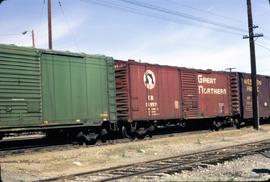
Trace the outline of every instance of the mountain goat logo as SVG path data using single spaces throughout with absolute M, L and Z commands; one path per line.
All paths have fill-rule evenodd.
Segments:
M 144 82 L 145 86 L 149 89 L 153 89 L 155 86 L 155 77 L 154 73 L 150 70 L 146 70 L 146 72 L 144 74 Z

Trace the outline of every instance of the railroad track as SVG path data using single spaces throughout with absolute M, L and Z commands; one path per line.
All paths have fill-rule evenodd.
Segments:
M 39 152 L 37 153 L 52 151 L 62 151 L 72 149 L 87 147 L 95 147 L 116 144 L 134 142 L 138 142 L 147 140 L 149 139 L 139 140 L 135 140 L 131 141 L 130 139 L 124 138 L 120 138 L 113 140 L 108 141 L 105 143 L 99 142 L 95 145 L 90 145 L 84 146 L 72 143 L 73 142 L 67 142 L 49 143 L 44 137 L 42 138 L 38 138 L 32 137 L 34 138 L 28 138 L 27 140 L 23 140 L 21 137 L 19 140 L 14 140 L 0 141 L 0 157 L 3 157 L 9 155 L 17 155 L 21 154 Z M 153 140 L 175 136 L 184 136 L 194 134 L 206 133 L 210 131 L 208 130 L 204 130 L 186 131 L 176 131 L 172 132 L 166 131 L 162 130 L 156 132 L 151 140 Z M 224 130 L 234 130 L 234 128 L 227 128 Z
M 189 169 L 200 166 L 205 167 L 210 164 L 213 164 L 253 154 L 259 152 L 270 151 L 270 140 L 264 140 L 262 141 L 249 143 L 226 147 L 213 150 L 200 152 L 184 155 L 175 156 L 161 159 L 127 165 L 92 171 L 81 173 L 74 174 L 66 176 L 62 176 L 48 179 L 40 180 L 39 181 L 49 182 L 50 181 L 64 181 L 68 180 L 77 181 L 112 181 L 124 179 L 134 177 L 140 177 L 146 180 L 149 179 L 153 179 L 153 177 L 161 176 L 165 173 L 170 174 L 184 170 Z
M 63 142 L 51 143 L 47 141 L 46 141 L 45 137 L 27 137 L 27 140 L 23 140 L 25 139 L 21 137 L 17 139 L 9 139 L 5 141 L 5 140 L 0 141 L 0 157 L 3 157 L 9 155 L 14 155 L 27 153 L 32 152 L 30 153 L 37 152 L 60 151 L 69 149 L 73 149 L 84 146 L 82 146 L 74 144 L 75 143 L 71 141 L 69 142 L 65 141 Z M 184 131 L 180 129 L 180 130 L 176 128 L 172 129 L 173 127 L 171 128 L 159 129 L 153 133 L 153 140 L 173 136 L 183 136 L 187 135 L 205 133 L 210 132 L 209 128 L 191 128 L 188 130 Z M 113 144 L 127 143 L 132 141 L 126 138 L 116 138 L 118 139 L 108 141 L 105 143 L 98 141 L 96 145 L 88 145 L 83 147 L 90 147 L 103 146 Z M 223 130 L 235 130 L 235 128 L 233 127 L 227 127 Z M 134 140 L 137 141 L 143 141 L 141 140 Z M 251 126 L 246 126 L 249 127 Z
M 49 148 L 53 148 L 57 149 L 58 146 L 63 145 L 64 147 L 64 144 L 56 144 L 48 143 L 45 137 L 29 137 L 25 138 L 18 138 L 20 139 L 14 138 L 13 140 L 13 138 L 6 140 L 0 141 L 0 157 L 3 157 L 7 155 L 22 154 L 29 152 L 38 152 L 43 150 L 47 150 Z

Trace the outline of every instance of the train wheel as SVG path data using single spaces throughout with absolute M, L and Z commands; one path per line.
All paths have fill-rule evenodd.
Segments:
M 233 121 L 233 125 L 236 129 L 240 129 L 241 127 L 241 121 L 240 123 L 238 119 L 236 119 Z
M 137 138 L 141 140 L 145 138 L 147 134 L 148 133 L 137 133 Z
M 98 134 L 94 133 L 90 133 L 86 134 L 81 131 L 82 132 L 80 132 L 76 135 L 76 139 L 80 146 L 81 145 L 85 144 L 89 145 L 93 145 L 97 142 Z
M 137 135 L 137 138 L 141 140 L 145 138 L 146 136 L 146 134 L 141 134 L 143 135 Z
M 90 139 L 85 142 L 87 145 L 95 145 L 97 141 L 97 139 L 93 138 Z
M 156 127 L 154 125 L 150 125 L 149 129 L 148 127 L 148 132 L 147 133 L 150 139 L 151 137 L 152 139 L 153 133 L 155 131 Z
M 222 127 L 222 123 L 219 121 L 213 121 L 212 126 L 212 130 L 215 131 L 220 131 L 218 130 Z
M 144 128 L 140 127 L 142 128 L 140 128 L 136 131 L 137 135 L 137 138 L 140 139 L 144 139 L 147 134 L 147 132 L 148 130 Z
M 87 133 L 89 134 L 85 135 L 85 143 L 88 145 L 92 145 L 96 144 L 98 137 L 99 134 L 95 133 Z
M 83 145 L 85 140 L 84 141 L 84 136 L 83 132 L 79 132 L 76 136 L 76 141 L 77 141 L 79 145 Z
M 102 142 L 102 143 L 106 143 L 106 142 L 108 138 L 108 133 L 107 129 L 103 128 L 100 132 L 99 136 Z
M 129 134 L 128 133 L 125 126 L 122 126 L 122 135 L 125 137 L 131 139 L 129 140 L 134 140 L 135 138 L 133 135 Z

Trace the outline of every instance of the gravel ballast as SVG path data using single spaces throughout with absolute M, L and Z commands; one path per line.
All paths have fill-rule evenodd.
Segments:
M 90 147 L 86 146 L 63 151 L 51 151 L 39 153 L 30 153 L 22 155 L 16 155 L 0 157 L 2 172 L 2 177 L 3 181 L 30 181 L 71 174 L 122 165 L 129 164 L 136 162 L 140 162 L 184 154 L 223 147 L 238 144 L 267 139 L 270 139 L 270 125 L 263 125 L 259 131 L 254 130 L 251 128 L 243 128 L 240 130 L 228 130 L 217 132 L 212 132 L 196 134 L 191 134 L 187 135 L 183 134 L 170 137 L 150 140 L 148 139 L 142 141 L 102 146 Z M 215 178 L 205 173 L 205 177 L 193 178 L 191 174 L 183 179 L 184 180 L 209 180 L 207 179 L 219 180 L 219 178 Z M 270 168 L 269 160 L 262 159 L 262 163 L 267 166 L 259 166 L 259 163 L 255 163 L 253 168 L 259 168 L 266 167 Z M 228 177 L 226 179 L 230 180 L 229 173 L 223 173 L 223 169 L 220 168 L 221 175 Z M 183 180 L 181 177 L 176 177 L 175 180 Z M 180 174 L 183 175 L 189 174 L 189 172 L 185 172 Z M 215 166 L 209 171 L 213 171 L 217 167 Z M 169 181 L 174 180 L 171 175 Z M 246 172 L 249 173 L 248 169 Z
M 270 180 L 270 158 L 264 155 L 258 154 L 250 156 L 246 156 L 242 158 L 231 161 L 227 161 L 221 164 L 214 165 L 210 165 L 206 168 L 202 168 L 200 167 L 191 171 L 183 171 L 179 174 L 170 175 L 166 175 L 165 176 L 155 180 L 162 181 L 265 181 Z

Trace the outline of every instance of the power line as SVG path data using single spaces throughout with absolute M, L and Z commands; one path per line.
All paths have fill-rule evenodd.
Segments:
M 110 8 L 115 9 L 121 10 L 130 13 L 141 15 L 153 18 L 156 18 L 162 20 L 177 22 L 171 18 L 167 18 L 167 17 L 160 15 L 158 15 L 148 12 L 137 11 L 139 10 L 134 8 L 128 7 L 126 7 L 122 5 L 120 5 L 116 3 L 108 2 L 100 0 L 89 0 L 92 2 L 90 2 L 86 0 L 81 0 L 82 2 L 87 3 L 97 4 L 98 5 Z M 184 22 L 183 24 L 185 24 L 192 25 L 189 23 Z M 179 23 L 178 21 L 177 23 Z
M 259 43 L 260 43 L 266 46 L 270 46 L 270 42 L 264 41 L 266 40 L 261 39 Z
M 43 0 L 41 10 L 40 12 L 38 24 L 36 24 L 36 28 L 33 29 L 37 32 L 39 32 L 39 31 L 41 27 L 42 22 L 44 14 L 45 2 L 45 0 Z
M 170 17 L 158 14 L 154 14 L 149 12 L 145 12 L 141 11 L 143 9 L 140 9 L 140 10 L 129 7 L 125 7 L 125 6 L 114 3 L 101 1 L 102 0 L 97 1 L 95 0 L 91 0 L 91 2 L 87 1 L 81 0 L 82 2 L 87 3 L 97 4 L 98 5 L 114 9 L 116 9 L 124 11 L 131 13 L 145 16 L 158 19 L 161 20 L 172 22 L 179 24 L 184 24 L 186 25 L 198 27 L 198 25 L 193 24 L 195 23 L 185 22 L 179 22 L 181 21 L 174 19 L 176 18 L 178 19 L 179 17 L 175 17 L 173 18 L 171 15 Z M 211 26 L 208 24 L 200 24 L 199 27 L 218 31 L 218 32 L 222 32 L 234 35 L 240 36 L 243 34 L 241 33 L 234 32 L 223 28 L 215 26 Z
M 267 47 L 261 44 L 256 42 L 257 43 L 254 43 L 260 47 L 264 48 L 266 50 L 270 51 L 270 48 Z
M 43 16 L 45 4 L 45 0 L 43 0 L 41 12 L 39 18 L 39 28 L 41 25 L 41 23 Z
M 189 19 L 196 22 L 208 24 L 213 25 L 218 27 L 222 27 L 228 29 L 240 32 L 242 33 L 247 31 L 246 30 L 241 28 L 236 27 L 222 23 L 216 22 L 202 18 L 198 17 L 178 11 L 153 5 L 153 4 L 139 2 L 135 2 L 130 0 L 119 0 L 126 3 L 131 4 L 135 6 L 141 7 L 152 10 L 175 16 L 180 17 L 185 19 Z
M 226 16 L 211 12 L 207 10 L 198 8 L 196 7 L 192 7 L 192 6 L 181 3 L 179 1 L 175 0 L 165 0 L 170 2 L 172 3 L 180 5 L 182 7 L 197 11 L 201 12 L 214 16 L 225 19 L 234 21 L 240 23 L 238 22 L 245 23 L 244 21 L 230 17 Z
M 269 40 L 270 42 L 270 38 L 267 38 L 269 37 L 264 35 L 264 39 Z
M 229 25 L 213 22 L 211 21 L 203 18 L 195 17 L 195 16 L 184 13 L 181 13 L 177 11 L 152 5 L 152 4 L 143 3 L 139 2 L 135 2 L 130 0 L 119 0 L 121 1 L 138 6 L 162 12 L 169 14 L 170 14 L 183 17 L 186 18 L 196 21 L 199 21 L 204 23 L 211 24 L 217 26 L 222 26 L 222 27 L 231 29 L 236 30 L 243 30 L 236 27 L 228 26 Z M 270 49 L 262 45 L 257 43 L 257 45 L 267 50 L 270 50 Z M 245 31 L 244 29 L 243 31 Z
M 223 32 L 237 35 L 241 35 L 240 33 L 224 31 L 225 30 L 220 29 L 221 27 L 235 31 L 241 32 L 246 32 L 246 30 L 236 27 L 225 24 L 212 21 L 202 18 L 191 15 L 174 10 L 157 6 L 148 3 L 136 2 L 129 0 L 118 0 L 141 8 L 145 8 L 154 11 L 163 13 L 174 16 L 193 20 L 198 22 L 216 26 L 215 29 L 219 28 L 219 31 L 223 31 Z M 103 6 L 115 9 L 123 10 L 132 13 L 159 19 L 173 22 L 180 23 L 177 20 L 160 15 L 158 15 L 151 13 L 147 12 L 139 11 L 136 9 L 130 7 L 126 7 L 122 5 L 119 5 L 119 4 L 106 1 L 96 0 L 91 0 L 91 2 L 82 0 L 80 1 L 87 3 L 92 3 Z M 210 14 L 220 17 L 236 21 L 240 21 L 241 20 L 236 20 L 232 18 L 208 12 Z M 59 5 L 61 8 L 63 15 L 67 21 L 67 16 L 66 18 L 61 2 L 59 1 Z M 270 49 L 263 45 L 258 43 L 255 43 L 259 46 L 267 50 L 270 50 Z M 191 8 L 195 10 L 201 11 L 205 11 L 206 13 L 206 10 L 202 10 L 197 8 L 194 8 L 190 6 L 186 6 L 186 7 Z M 184 24 L 195 26 L 194 24 L 188 23 L 185 22 Z M 209 28 L 213 29 L 215 27 L 202 27 L 205 28 Z M 75 37 L 74 32 L 73 35 Z M 171 1 L 172 3 L 172 0 L 168 0 Z M 70 26 L 69 29 L 70 31 Z
M 73 41 L 73 45 L 74 45 L 78 52 L 80 52 L 77 45 L 77 41 L 75 40 L 77 40 L 75 35 L 71 28 L 70 29 L 70 25 L 67 17 L 65 14 L 62 4 L 60 0 L 58 0 L 58 4 L 61 10 L 63 16 L 65 20 L 65 22 L 68 28 L 68 30 L 72 35 L 74 37 Z
M 118 4 L 110 2 L 106 2 L 99 0 L 89 0 L 92 2 L 90 2 L 86 0 L 80 0 L 81 2 L 88 3 L 96 4 L 102 6 L 114 9 L 122 10 L 130 13 L 146 16 L 156 18 L 163 19 L 162 16 L 156 16 L 153 14 L 142 12 L 141 12 L 134 8 L 127 7 L 121 6 Z M 164 19 L 166 19 L 165 17 Z
M 270 4 L 270 0 L 263 0 L 259 1 L 256 1 L 256 3 L 263 4 L 264 5 L 268 3 Z
M 1 37 L 8 36 L 21 36 L 21 34 L 0 34 Z

